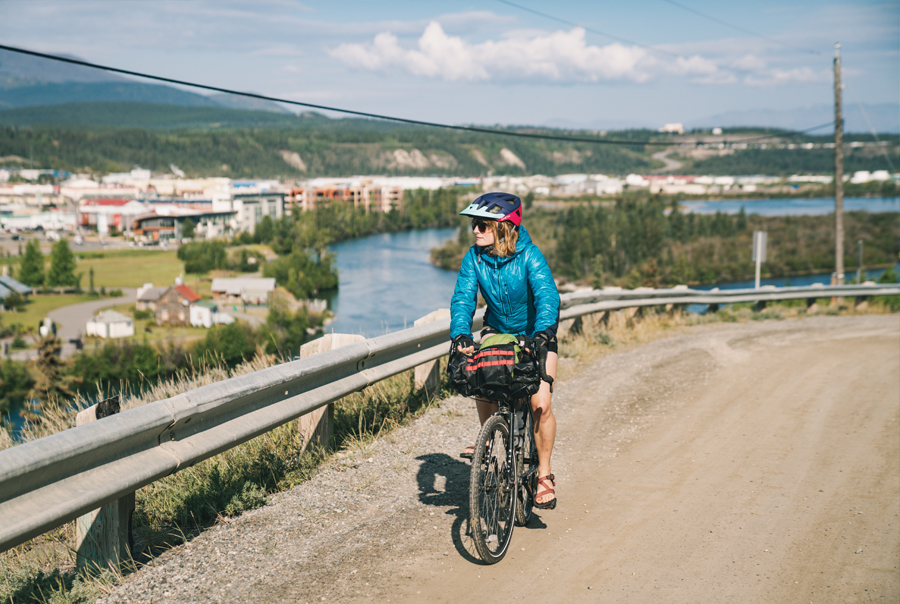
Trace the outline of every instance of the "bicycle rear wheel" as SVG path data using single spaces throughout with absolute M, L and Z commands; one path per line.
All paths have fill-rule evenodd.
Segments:
M 510 436 L 508 423 L 502 415 L 493 415 L 483 425 L 476 442 L 472 466 L 470 484 L 470 526 L 477 551 L 484 562 L 491 564 L 499 562 L 506 554 L 514 526 L 516 499 L 514 490 L 515 466 L 506 462 Z
M 515 518 L 518 526 L 526 526 L 532 517 L 538 469 L 538 458 L 534 435 L 533 419 L 530 407 L 530 401 L 525 401 L 525 424 L 520 434 L 522 446 L 518 448 L 516 453 L 517 467 L 517 495 L 518 499 Z

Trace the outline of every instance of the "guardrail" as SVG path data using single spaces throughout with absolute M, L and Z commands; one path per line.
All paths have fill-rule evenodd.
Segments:
M 165 400 L 153 402 L 30 442 L 0 451 L 0 552 L 13 547 L 103 505 L 125 497 L 137 489 L 226 450 L 379 381 L 447 354 L 450 323 L 445 319 L 338 348 L 334 350 L 204 386 Z M 674 304 L 719 304 L 799 299 L 900 295 L 900 285 L 868 285 L 772 288 L 753 290 L 699 291 L 680 287 L 671 289 L 597 290 L 562 295 L 561 320 L 607 310 Z M 482 311 L 477 312 L 473 330 L 481 329 Z

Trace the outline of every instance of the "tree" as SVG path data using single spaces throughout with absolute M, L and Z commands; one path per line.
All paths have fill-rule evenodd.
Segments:
M 526 210 L 531 208 L 535 198 L 534 192 L 529 191 L 525 197 L 524 196 L 523 203 Z
M 76 263 L 74 255 L 69 247 L 67 239 L 63 238 L 54 244 L 51 253 L 51 264 L 50 269 L 47 275 L 47 285 L 51 287 L 77 287 L 80 283 L 80 279 L 75 273 Z
M 7 310 L 16 311 L 25 306 L 26 302 L 24 296 L 12 290 L 7 297 L 3 299 L 2 304 Z
M 34 423 L 40 422 L 47 411 L 58 409 L 64 400 L 72 397 L 73 393 L 70 387 L 74 379 L 64 374 L 65 366 L 60 357 L 62 342 L 57 336 L 51 334 L 41 339 L 38 350 L 38 356 L 35 362 L 37 377 L 34 388 L 30 392 L 26 406 L 20 413 L 23 417 Z
M 32 287 L 39 287 L 43 285 L 45 279 L 44 270 L 44 257 L 40 249 L 39 243 L 36 239 L 32 239 L 27 243 L 24 254 L 21 261 L 18 273 L 18 280 Z
M 182 238 L 191 239 L 195 236 L 195 225 L 193 221 L 189 217 L 183 222 L 181 232 Z

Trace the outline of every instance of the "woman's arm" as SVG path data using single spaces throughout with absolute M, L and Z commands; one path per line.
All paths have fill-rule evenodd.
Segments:
M 475 268 L 475 251 L 471 247 L 462 261 L 455 288 L 451 301 L 451 339 L 461 335 L 471 335 L 472 321 L 477 304 L 478 284 Z
M 531 245 L 526 263 L 528 284 L 533 295 L 536 309 L 535 328 L 535 333 L 544 332 L 550 337 L 555 337 L 558 326 L 560 299 L 553 277 L 545 258 L 537 246 Z

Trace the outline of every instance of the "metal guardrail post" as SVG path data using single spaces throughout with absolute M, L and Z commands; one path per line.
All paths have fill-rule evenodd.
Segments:
M 440 366 L 438 360 L 436 360 L 417 366 L 414 371 L 414 383 L 417 390 L 425 388 L 427 395 L 436 393 L 440 384 Z M 414 322 L 414 326 L 422 325 L 442 319 L 449 319 L 451 315 L 450 309 L 438 309 L 419 319 Z
M 135 507 L 135 493 L 131 492 L 123 497 L 77 518 L 75 525 L 76 568 L 92 571 L 112 568 L 117 570 L 122 562 L 130 558 L 133 547 L 132 518 Z M 80 426 L 114 414 L 120 411 L 119 397 L 115 396 L 81 411 L 76 417 L 76 426 Z
M 300 452 L 304 453 L 311 443 L 322 449 L 328 449 L 333 446 L 334 432 L 334 412 L 333 403 L 330 403 L 300 417 L 297 426 L 301 441 Z M 305 358 L 358 342 L 364 341 L 365 337 L 361 335 L 331 333 L 311 342 L 301 345 L 300 358 Z

